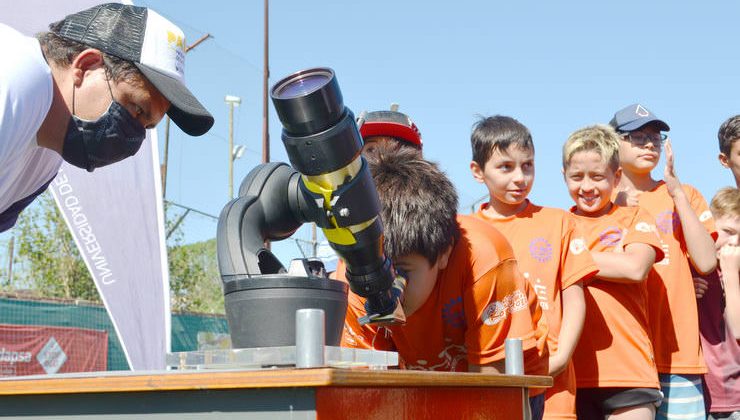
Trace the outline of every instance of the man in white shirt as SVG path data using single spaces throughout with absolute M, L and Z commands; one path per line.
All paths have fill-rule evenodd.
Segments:
M 199 137 L 213 126 L 213 117 L 184 85 L 184 34 L 179 28 L 150 9 L 115 3 L 107 3 L 70 15 L 33 39 L 0 23 L 0 112 L 0 232 L 13 227 L 20 212 L 38 196 L 55 176 L 63 160 L 89 171 L 135 155 L 145 137 L 145 129 L 154 127 L 166 114 L 186 133 Z

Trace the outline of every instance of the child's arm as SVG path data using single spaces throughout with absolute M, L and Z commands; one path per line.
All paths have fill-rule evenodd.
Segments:
M 665 147 L 666 164 L 664 174 L 664 180 L 668 192 L 672 198 L 680 220 L 689 257 L 696 270 L 703 274 L 711 273 L 716 267 L 716 253 L 713 239 L 699 220 L 693 209 L 689 200 L 679 181 L 674 169 L 674 156 L 670 142 L 667 141 Z
M 566 368 L 580 337 L 585 319 L 586 308 L 582 282 L 578 282 L 562 290 L 562 301 L 563 311 L 560 331 L 558 339 L 558 351 L 550 357 L 549 364 L 549 374 L 554 377 L 560 373 Z
M 722 247 L 719 253 L 719 263 L 722 273 L 722 279 L 724 286 L 726 304 L 725 307 L 725 316 L 728 327 L 736 340 L 740 340 L 740 246 L 728 244 Z
M 505 360 L 503 359 L 485 365 L 481 365 L 469 364 L 469 372 L 485 373 L 492 374 L 505 374 Z
M 656 252 L 652 246 L 644 243 L 630 243 L 624 248 L 624 252 L 596 252 L 592 251 L 591 254 L 599 269 L 597 276 L 600 279 L 622 283 L 642 282 L 647 276 L 655 262 Z

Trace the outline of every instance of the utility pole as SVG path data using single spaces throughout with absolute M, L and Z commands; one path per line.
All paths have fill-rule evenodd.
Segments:
M 264 63 L 263 76 L 263 127 L 262 150 L 262 163 L 266 163 L 270 161 L 268 111 L 268 92 L 269 70 L 269 0 L 264 0 L 264 33 L 263 37 L 264 45 L 263 52 L 264 54 L 263 59 Z M 265 248 L 269 250 L 271 249 L 270 241 L 268 240 L 264 242 Z
M 13 271 L 14 249 L 14 236 L 11 236 L 8 247 L 8 254 L 9 258 L 8 267 L 8 285 L 12 285 L 13 277 Z
M 165 137 L 163 158 L 163 162 L 160 167 L 162 182 L 162 194 L 163 200 L 166 196 L 166 183 L 167 175 L 168 153 L 169 140 L 170 124 L 170 120 L 169 116 L 165 116 Z M 191 45 L 185 48 L 184 50 L 185 54 L 194 48 L 207 39 L 212 36 L 208 33 L 197 40 Z
M 263 84 L 263 128 L 262 151 L 262 163 L 266 163 L 270 161 L 269 129 L 268 124 L 268 91 L 269 69 L 269 31 L 268 6 L 269 0 L 264 0 L 264 61 Z
M 228 148 L 229 156 L 229 200 L 233 200 L 233 165 L 234 157 L 233 134 L 233 115 L 234 107 L 239 105 L 241 102 L 241 98 L 234 96 L 228 95 L 225 97 L 225 101 L 229 106 L 229 150 Z
M 317 224 L 313 223 L 311 224 L 312 230 L 311 228 L 312 238 L 312 257 L 316 258 L 317 256 L 318 245 L 317 236 L 317 230 L 316 225 Z

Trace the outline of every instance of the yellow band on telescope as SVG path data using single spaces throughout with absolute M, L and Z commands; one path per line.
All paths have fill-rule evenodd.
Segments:
M 332 214 L 332 195 L 335 191 L 349 179 L 353 179 L 358 174 L 362 168 L 362 158 L 359 156 L 349 164 L 336 171 L 325 174 L 311 176 L 301 175 L 304 184 L 309 191 L 323 197 L 323 208 L 328 214 Z M 329 242 L 340 245 L 352 245 L 357 242 L 354 233 L 361 231 L 374 222 L 377 216 L 360 224 L 347 227 L 339 227 L 334 216 L 330 215 L 329 219 L 334 228 L 321 228 Z

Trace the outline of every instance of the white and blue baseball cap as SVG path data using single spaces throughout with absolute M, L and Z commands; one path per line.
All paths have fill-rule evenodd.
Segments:
M 124 60 L 132 62 L 171 104 L 167 113 L 175 124 L 188 134 L 194 136 L 205 134 L 214 124 L 214 118 L 186 87 L 184 78 L 185 40 L 183 31 L 178 27 L 151 9 L 117 3 L 105 3 L 67 16 L 61 21 L 50 25 L 50 30 L 60 37 L 83 44 Z
M 635 103 L 617 111 L 609 123 L 613 128 L 619 132 L 628 132 L 633 131 L 649 123 L 656 123 L 660 131 L 669 131 L 670 129 L 667 123 L 661 120 L 645 107 L 639 103 Z

